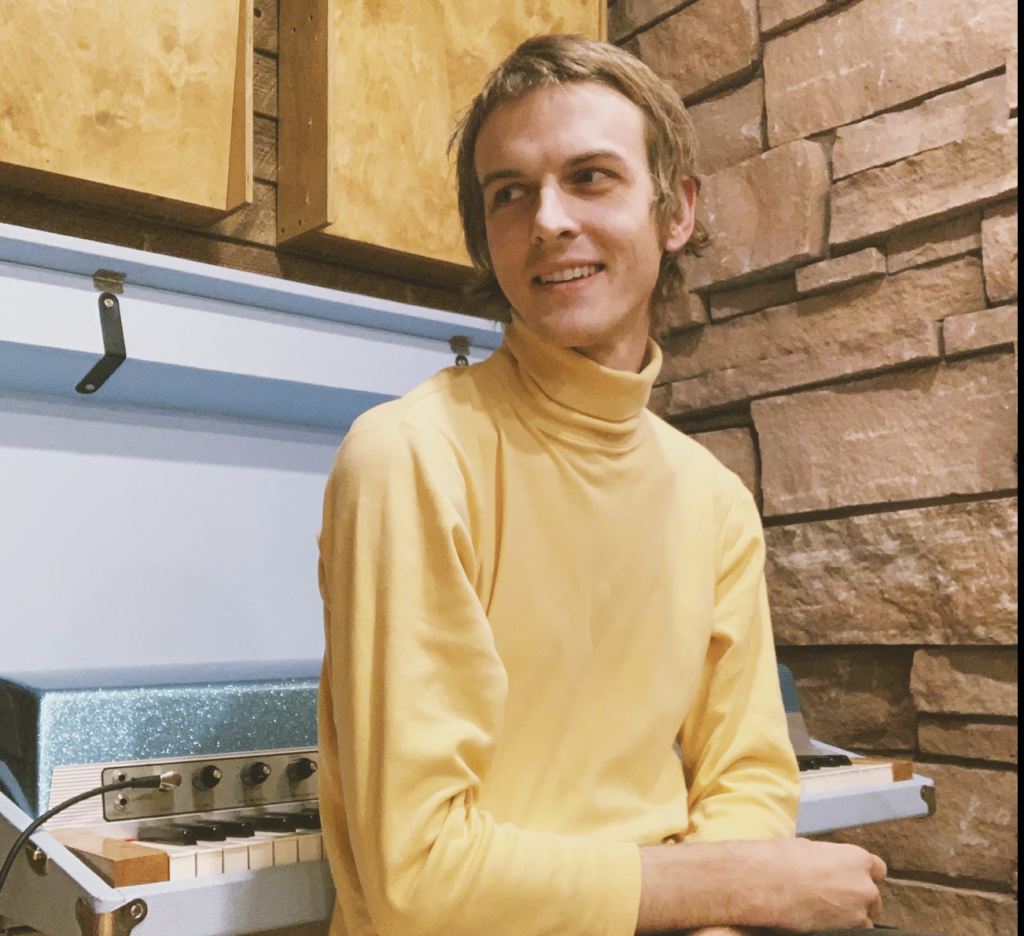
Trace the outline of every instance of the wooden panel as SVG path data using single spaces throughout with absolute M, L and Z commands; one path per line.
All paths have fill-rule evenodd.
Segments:
M 192 221 L 208 220 L 244 202 L 251 192 L 251 107 L 247 106 L 252 42 L 251 0 L 108 0 L 104 2 L 0 0 L 0 116 L 0 173 L 7 182 L 82 199 L 121 204 L 132 209 L 162 213 Z
M 275 120 L 257 115 L 254 121 L 253 149 L 254 169 L 254 179 L 272 182 L 277 182 L 277 136 L 278 126 Z
M 55 838 L 69 849 L 110 885 L 118 887 L 164 882 L 169 881 L 169 859 L 166 853 L 131 842 L 103 836 L 79 829 L 58 829 L 52 833 Z
M 255 49 L 265 52 L 276 54 L 278 50 L 278 0 L 254 0 L 254 45 Z
M 447 282 L 458 278 L 457 267 L 468 264 L 456 210 L 455 190 L 445 146 L 456 116 L 471 101 L 488 72 L 526 37 L 546 32 L 579 32 L 595 36 L 604 35 L 604 0 L 423 0 L 413 5 L 402 0 L 316 0 L 308 4 L 281 4 L 280 43 L 281 121 L 279 131 L 279 242 L 299 238 L 298 245 L 325 251 L 333 243 L 340 254 L 368 265 L 423 272 L 431 262 Z M 322 183 L 319 172 L 330 173 Z
M 278 117 L 278 58 L 261 53 L 256 53 L 253 60 L 253 108 L 256 113 L 273 118 Z

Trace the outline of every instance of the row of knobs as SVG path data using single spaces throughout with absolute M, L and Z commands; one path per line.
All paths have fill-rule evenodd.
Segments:
M 240 778 L 243 785 L 252 788 L 259 786 L 271 777 L 272 769 L 266 762 L 256 761 L 242 769 Z M 289 782 L 298 783 L 308 779 L 318 770 L 317 762 L 307 757 L 302 757 L 290 762 L 285 769 Z M 193 786 L 200 791 L 210 791 L 221 782 L 223 774 L 220 768 L 211 764 L 200 769 L 193 775 Z

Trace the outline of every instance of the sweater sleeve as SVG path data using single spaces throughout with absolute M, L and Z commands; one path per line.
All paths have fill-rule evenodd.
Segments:
M 340 450 L 327 487 L 321 542 L 321 580 L 327 621 L 325 679 L 330 680 L 331 716 L 347 828 L 338 832 L 348 839 L 372 927 L 380 935 L 509 936 L 631 936 L 636 928 L 640 889 L 639 851 L 635 845 L 530 831 L 497 821 L 477 804 L 501 733 L 507 681 L 483 607 L 473 587 L 475 563 L 465 487 L 455 453 L 440 437 L 402 425 L 356 425 Z
M 799 793 L 799 777 L 781 698 L 764 574 L 765 542 L 756 506 L 748 491 L 737 481 L 721 532 L 715 590 L 713 628 L 696 703 L 688 713 L 679 739 L 687 778 L 690 814 L 687 841 L 711 841 L 760 839 L 794 835 Z

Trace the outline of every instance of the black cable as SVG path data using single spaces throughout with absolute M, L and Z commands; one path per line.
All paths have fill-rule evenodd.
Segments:
M 18 836 L 8 854 L 0 871 L 0 893 L 2 893 L 3 887 L 17 856 L 35 831 L 56 814 L 88 798 L 123 789 L 158 788 L 164 783 L 164 778 L 157 774 L 128 779 L 124 781 L 99 786 L 70 798 L 38 817 Z

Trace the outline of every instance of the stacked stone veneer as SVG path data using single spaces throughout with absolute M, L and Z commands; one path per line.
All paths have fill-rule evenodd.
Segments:
M 701 214 L 715 237 L 710 249 L 687 266 L 692 295 L 670 308 L 663 340 L 666 361 L 651 407 L 707 446 L 745 479 L 762 504 L 768 547 L 768 574 L 780 658 L 794 669 L 813 735 L 857 750 L 913 757 L 937 785 L 938 811 L 934 819 L 883 824 L 840 835 L 879 851 L 892 867 L 885 893 L 884 921 L 924 931 L 991 936 L 1017 931 L 1017 499 L 1017 97 L 1016 4 L 1006 0 L 612 0 L 610 34 L 667 79 L 687 102 L 701 141 Z

